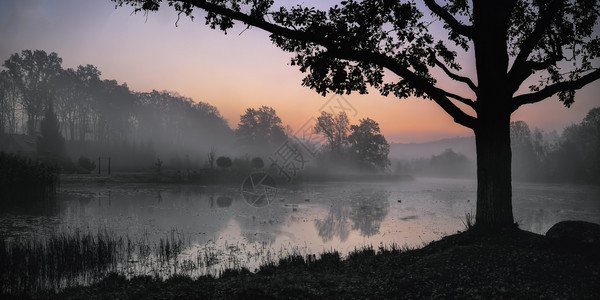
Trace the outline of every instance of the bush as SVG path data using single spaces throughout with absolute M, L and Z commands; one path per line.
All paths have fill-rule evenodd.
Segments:
M 88 174 L 93 170 L 96 168 L 96 164 L 88 158 L 84 156 L 81 156 L 78 161 L 78 164 L 81 170 Z
M 252 168 L 258 169 L 262 169 L 264 166 L 264 162 L 261 157 L 256 157 L 251 160 L 251 164 Z
M 223 156 L 217 158 L 216 162 L 217 166 L 221 168 L 226 169 L 232 166 L 233 164 L 231 158 Z

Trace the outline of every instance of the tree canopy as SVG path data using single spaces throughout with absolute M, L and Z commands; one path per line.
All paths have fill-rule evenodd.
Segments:
M 359 161 L 364 163 L 368 168 L 372 168 L 378 170 L 383 170 L 391 164 L 388 158 L 390 147 L 384 136 L 380 132 L 379 124 L 370 118 L 361 119 L 359 125 L 350 125 L 351 134 L 347 137 L 353 154 L 357 156 Z
M 286 135 L 281 120 L 272 107 L 263 106 L 257 109 L 248 108 L 244 114 L 240 116 L 240 121 L 236 130 L 236 135 L 242 139 L 246 143 L 251 146 L 258 147 L 263 147 L 267 146 L 276 147 L 286 139 Z

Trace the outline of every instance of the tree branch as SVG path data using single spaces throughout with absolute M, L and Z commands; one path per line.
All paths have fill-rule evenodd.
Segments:
M 475 108 L 475 102 L 470 99 L 451 93 L 447 92 L 445 92 L 445 95 L 458 101 L 471 107 L 471 108 Z
M 425 0 L 424 2 L 429 9 L 435 14 L 441 18 L 451 29 L 455 31 L 461 35 L 471 38 L 473 37 L 473 33 L 472 26 L 468 26 L 461 23 L 451 14 L 442 7 L 435 2 L 435 0 Z
M 579 89 L 588 84 L 596 80 L 600 79 L 600 69 L 596 69 L 596 70 L 583 76 L 576 80 L 556 83 L 545 87 L 538 92 L 521 95 L 517 96 L 513 98 L 513 105 L 512 110 L 513 112 L 518 109 L 522 105 L 527 104 L 531 104 L 539 102 L 555 94 L 560 92 Z
M 510 81 L 515 91 L 518 87 L 514 87 L 514 85 L 520 85 L 523 81 L 516 80 L 525 74 L 530 75 L 530 69 L 527 68 L 532 66 L 527 63 L 527 60 L 538 43 L 560 10 L 563 6 L 563 0 L 553 0 L 548 6 L 536 23 L 534 30 L 524 41 L 518 54 L 508 74 L 509 81 Z
M 544 70 L 561 60 L 563 57 L 559 55 L 555 54 L 551 54 L 546 60 L 542 61 L 534 61 L 530 60 L 526 61 L 522 64 L 522 68 L 510 72 L 509 75 L 510 80 L 509 85 L 513 93 L 517 91 L 520 85 L 530 76 L 536 71 Z
M 330 48 L 324 45 L 332 55 L 338 58 L 375 64 L 388 69 L 408 82 L 417 89 L 424 92 L 446 112 L 452 117 L 455 122 L 469 128 L 474 129 L 477 122 L 476 118 L 467 114 L 454 104 L 448 97 L 454 98 L 468 105 L 473 106 L 472 101 L 450 93 L 433 85 L 424 79 L 400 64 L 392 58 L 380 53 L 374 53 L 366 51 L 342 49 L 338 47 Z
M 245 23 L 245 24 L 257 27 L 276 35 L 291 39 L 318 44 L 324 47 L 335 57 L 340 59 L 344 59 L 375 64 L 388 69 L 404 79 L 414 87 L 425 93 L 430 97 L 459 124 L 472 129 L 475 127 L 477 119 L 465 113 L 450 100 L 447 96 L 447 92 L 441 89 L 436 87 L 424 79 L 400 64 L 392 58 L 377 52 L 376 53 L 362 50 L 342 49 L 341 45 L 332 43 L 325 38 L 316 34 L 294 30 L 270 23 L 262 19 L 258 19 L 249 15 L 239 12 L 202 0 L 181 0 L 181 2 L 188 3 L 204 10 L 213 12 Z
M 440 67 L 451 79 L 461 82 L 465 83 L 470 87 L 472 91 L 476 93 L 477 91 L 477 87 L 472 81 L 470 78 L 458 75 L 453 73 L 449 70 L 447 66 L 446 66 L 433 55 L 433 59 L 436 66 Z

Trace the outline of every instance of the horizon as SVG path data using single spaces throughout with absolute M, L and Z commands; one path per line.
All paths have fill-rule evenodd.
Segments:
M 167 9 L 146 16 L 142 14 L 132 15 L 131 8 L 114 9 L 115 4 L 109 1 L 41 0 L 22 1 L 8 0 L 0 4 L 1 33 L 4 37 L 0 44 L 0 58 L 4 61 L 12 54 L 27 50 L 43 50 L 48 53 L 55 52 L 63 59 L 63 68 L 74 68 L 80 65 L 92 64 L 102 72 L 101 78 L 117 80 L 120 84 L 126 83 L 131 90 L 142 92 L 166 90 L 216 106 L 231 128 L 236 128 L 239 118 L 247 108 L 256 108 L 262 105 L 273 107 L 284 123 L 295 131 L 320 109 L 326 101 L 336 95 L 331 93 L 324 97 L 301 85 L 303 74 L 289 64 L 290 55 L 271 44 L 266 33 L 258 29 L 246 30 L 238 24 L 226 35 L 205 27 L 201 18 L 192 21 L 182 17 L 176 26 L 177 14 Z M 423 99 L 384 97 L 370 88 L 368 95 L 343 95 L 357 111 L 356 116 L 350 116 L 351 123 L 357 123 L 359 119 L 369 117 L 379 123 L 383 134 L 390 143 L 424 143 L 448 138 L 473 136 L 473 131 L 457 124 L 435 104 Z M 547 132 L 555 130 L 559 133 L 567 126 L 581 122 L 589 110 L 599 104 L 596 96 L 600 91 L 600 82 L 596 81 L 578 91 L 575 102 L 571 108 L 565 108 L 555 96 L 538 104 L 524 106 L 512 115 L 512 121 L 523 120 L 532 128 L 539 128 Z M 470 73 L 469 59 L 462 62 L 465 72 Z M 440 80 L 440 86 L 455 84 Z M 316 1 L 308 1 L 305 5 L 316 5 Z

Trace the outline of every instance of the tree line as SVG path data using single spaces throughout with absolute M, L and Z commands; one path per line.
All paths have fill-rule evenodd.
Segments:
M 55 53 L 49 54 L 42 50 L 24 50 L 13 54 L 3 63 L 4 69 L 0 71 L 0 138 L 15 135 L 28 136 L 35 139 L 37 156 L 55 162 L 61 162 L 63 169 L 88 172 L 96 167 L 92 163 L 98 157 L 112 157 L 113 169 L 130 170 L 153 169 L 159 161 L 160 168 L 195 169 L 214 167 L 216 151 L 222 155 L 238 155 L 237 162 L 248 161 L 250 156 L 266 158 L 279 146 L 291 137 L 292 131 L 289 126 L 285 127 L 273 108 L 265 106 L 247 109 L 241 116 L 237 128 L 231 129 L 216 107 L 204 102 L 198 102 L 169 91 L 138 92 L 130 90 L 126 83 L 119 84 L 116 80 L 101 79 L 101 71 L 94 65 L 81 65 L 75 68 L 62 68 L 62 59 Z M 353 161 L 356 166 L 363 170 L 383 171 L 388 164 L 389 147 L 376 122 L 368 118 L 361 120 L 360 124 L 351 126 L 345 113 L 335 116 L 324 112 L 314 129 L 315 133 L 324 135 L 329 141 L 323 151 L 323 157 L 335 156 L 338 163 Z
M 581 122 L 566 127 L 560 135 L 555 131 L 547 133 L 538 128 L 531 129 L 525 121 L 511 121 L 510 126 L 512 161 L 512 179 L 523 181 L 564 182 L 577 183 L 600 184 L 600 106 L 590 110 Z M 475 163 L 462 153 L 458 153 L 450 148 L 437 155 L 433 155 L 429 158 L 397 161 L 394 166 L 394 172 L 421 176 L 448 177 L 475 177 L 476 168 Z
M 137 92 L 130 90 L 125 83 L 100 78 L 101 72 L 93 65 L 81 65 L 76 68 L 63 68 L 61 58 L 55 53 L 49 54 L 42 50 L 24 50 L 10 56 L 3 64 L 4 68 L 0 73 L 0 136 L 20 134 L 40 138 L 38 147 L 42 147 L 39 152 L 63 158 L 67 155 L 115 155 L 120 157 L 117 162 L 128 162 L 125 167 L 130 167 L 144 160 L 152 160 L 155 153 L 189 152 L 197 150 L 203 141 L 211 140 L 213 146 L 222 146 L 222 141 L 233 135 L 225 120 L 214 106 L 204 102 L 197 102 L 169 91 Z
M 531 130 L 525 121 L 511 122 L 511 134 L 513 158 L 513 178 L 521 180 L 548 181 L 559 182 L 600 183 L 600 106 L 590 110 L 581 122 L 566 127 L 560 136 L 554 133 L 549 136 L 539 129 Z

